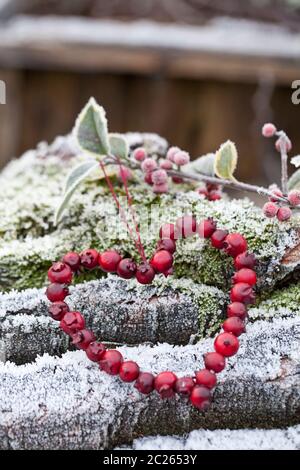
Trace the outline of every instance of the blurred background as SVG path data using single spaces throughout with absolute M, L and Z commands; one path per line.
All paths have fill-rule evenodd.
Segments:
M 272 121 L 280 128 L 284 128 L 292 139 L 295 153 L 300 153 L 300 106 L 292 103 L 292 82 L 300 79 L 300 0 L 17 0 L 0 0 L 0 79 L 6 82 L 6 105 L 0 105 L 0 166 L 43 140 L 51 141 L 55 136 L 69 133 L 78 113 L 92 94 L 106 108 L 111 132 L 143 131 L 160 133 L 172 144 L 187 149 L 193 157 L 216 150 L 228 137 L 238 145 L 240 160 L 237 177 L 246 181 L 266 184 L 279 179 L 279 159 L 272 143 L 261 137 L 260 128 L 265 121 Z

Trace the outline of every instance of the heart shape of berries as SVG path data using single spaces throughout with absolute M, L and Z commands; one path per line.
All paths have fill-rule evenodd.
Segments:
M 80 254 L 72 252 L 66 254 L 61 261 L 54 263 L 48 271 L 48 277 L 51 283 L 46 290 L 46 295 L 52 303 L 49 307 L 49 313 L 54 320 L 60 321 L 60 328 L 72 338 L 73 344 L 84 350 L 90 360 L 98 363 L 101 370 L 111 375 L 118 375 L 123 382 L 134 382 L 135 388 L 145 395 L 155 390 L 163 398 L 171 398 L 177 393 L 188 398 L 193 405 L 201 410 L 207 409 L 212 401 L 212 394 L 217 382 L 216 375 L 225 368 L 226 358 L 235 355 L 239 348 L 238 336 L 245 332 L 245 323 L 247 315 L 246 305 L 253 303 L 255 299 L 254 289 L 257 279 L 254 269 L 256 262 L 254 254 L 247 251 L 247 240 L 240 234 L 218 229 L 215 221 L 211 218 L 203 220 L 199 223 L 189 214 L 178 219 L 175 224 L 165 224 L 161 227 L 156 250 L 150 262 L 144 261 L 139 267 L 131 258 L 123 258 L 114 249 L 99 253 L 94 249 L 87 249 Z M 155 376 L 149 372 L 141 371 L 137 363 L 130 361 L 124 361 L 120 351 L 113 349 L 106 349 L 105 345 L 97 340 L 93 332 L 85 328 L 85 320 L 80 312 L 70 311 L 65 299 L 69 293 L 68 287 L 76 273 L 83 269 L 90 270 L 99 267 L 105 272 L 115 273 L 126 280 L 135 277 L 140 284 L 151 284 L 157 274 L 172 275 L 173 255 L 176 250 L 176 240 L 196 235 L 209 240 L 213 247 L 224 251 L 234 259 L 235 272 L 231 279 L 233 284 L 230 290 L 230 303 L 227 307 L 227 318 L 222 325 L 223 332 L 217 335 L 214 342 L 214 352 L 209 352 L 204 355 L 204 368 L 196 372 L 193 377 L 177 377 L 172 371 L 164 371 Z

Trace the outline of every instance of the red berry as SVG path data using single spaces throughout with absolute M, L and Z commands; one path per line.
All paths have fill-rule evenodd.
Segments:
M 53 283 L 70 284 L 72 280 L 72 271 L 69 265 L 66 264 L 61 262 L 57 262 L 52 265 L 48 271 L 48 279 Z
M 138 377 L 136 381 L 134 386 L 139 392 L 144 394 L 148 394 L 152 392 L 154 388 L 154 378 L 153 374 L 145 372 L 141 372 Z
M 195 384 L 193 379 L 190 377 L 180 377 L 182 378 L 178 378 L 175 384 L 175 391 L 179 394 L 186 396 L 189 396 L 194 387 Z
M 63 257 L 62 261 L 68 265 L 69 265 L 72 271 L 75 272 L 79 270 L 81 262 L 80 261 L 80 257 L 78 253 L 74 252 L 69 252 Z
M 238 233 L 231 233 L 226 237 L 225 242 L 225 250 L 230 256 L 235 257 L 239 254 L 242 253 L 247 250 L 247 242 L 245 238 L 245 237 Z
M 288 199 L 290 203 L 292 206 L 296 206 L 300 205 L 300 191 L 298 190 L 291 190 L 288 195 Z
M 263 212 L 266 217 L 271 218 L 275 217 L 277 213 L 279 208 L 278 207 L 276 203 L 272 202 L 268 202 L 264 204 L 263 208 Z
M 132 278 L 135 276 L 137 267 L 135 262 L 132 259 L 128 258 L 123 258 L 119 263 L 117 267 L 117 273 L 121 278 L 128 279 Z
M 176 382 L 177 378 L 175 374 L 172 372 L 167 371 L 159 374 L 157 376 L 154 381 L 154 387 L 157 392 L 161 395 L 161 398 L 171 398 L 174 394 L 174 389 Z
M 57 283 L 52 283 L 47 287 L 46 291 L 46 295 L 48 299 L 52 302 L 61 301 L 63 301 L 68 294 L 69 296 L 69 291 L 67 287 L 61 284 Z
M 155 276 L 155 271 L 152 266 L 146 263 L 144 263 L 137 267 L 136 276 L 137 281 L 142 284 L 151 284 Z
M 144 160 L 147 156 L 147 154 L 145 148 L 141 147 L 137 148 L 133 151 L 133 156 L 135 159 L 136 160 L 140 162 Z
M 99 365 L 100 369 L 104 371 L 110 375 L 117 375 L 119 372 L 123 359 L 122 355 L 119 351 L 115 350 L 106 350 L 103 354 L 99 362 Z
M 86 350 L 86 353 L 89 359 L 94 362 L 99 362 L 99 361 L 103 355 L 106 349 L 104 344 L 101 343 L 96 341 L 92 341 L 88 346 Z
M 79 348 L 80 349 L 86 350 L 90 344 L 90 343 L 95 341 L 95 336 L 93 332 L 89 330 L 85 329 L 84 329 L 72 334 L 72 344 Z
M 104 272 L 114 273 L 117 271 L 117 267 L 120 261 L 121 261 L 121 257 L 118 252 L 117 252 L 113 250 L 109 250 L 99 254 L 99 256 L 98 261 L 101 268 Z
M 234 266 L 236 270 L 241 270 L 239 269 L 246 268 L 253 269 L 256 264 L 256 259 L 254 254 L 252 253 L 248 253 L 247 251 L 245 252 L 240 254 L 235 258 L 234 262 Z
M 232 356 L 237 353 L 237 352 L 239 348 L 239 342 L 237 338 L 231 333 L 224 332 L 226 333 L 222 333 L 217 336 L 214 342 L 214 346 L 217 353 L 221 354 L 223 356 L 228 357 Z
M 292 214 L 292 212 L 290 208 L 288 207 L 280 207 L 277 213 L 277 217 L 279 221 L 285 221 L 289 220 Z
M 212 246 L 218 249 L 221 249 L 225 247 L 225 240 L 228 235 L 228 231 L 226 230 L 215 230 L 211 236 L 211 242 Z
M 157 251 L 164 250 L 165 250 L 171 253 L 172 255 L 176 250 L 176 244 L 174 240 L 165 238 L 160 240 L 159 240 L 157 244 Z
M 208 199 L 211 201 L 216 201 L 221 199 L 222 198 L 222 194 L 221 191 L 215 190 L 211 191 L 210 191 L 208 195 Z
M 91 269 L 95 268 L 98 264 L 98 260 L 99 254 L 96 249 L 86 249 L 88 250 L 84 250 L 80 255 L 81 263 L 86 269 Z
M 171 253 L 169 251 L 165 250 L 161 250 L 157 252 L 156 252 L 153 257 L 151 261 L 151 265 L 155 270 L 156 272 L 163 273 L 167 271 L 172 267 L 173 261 L 173 257 Z
M 151 172 L 147 172 L 144 176 L 144 180 L 147 184 L 152 185 L 153 185 L 152 174 Z
M 202 385 L 210 389 L 214 388 L 216 384 L 217 380 L 215 373 L 210 371 L 207 369 L 203 369 L 195 373 L 196 381 L 197 385 Z
M 209 408 L 211 401 L 211 394 L 209 389 L 203 386 L 199 385 L 195 385 L 195 386 L 192 391 L 190 396 L 190 400 L 193 405 L 194 406 L 202 411 L 203 411 Z
M 48 309 L 49 315 L 55 320 L 60 321 L 63 317 L 65 313 L 69 311 L 69 307 L 68 306 L 65 302 L 61 301 L 59 301 L 51 304 Z
M 232 279 L 235 284 L 238 283 L 246 283 L 250 285 L 255 285 L 257 281 L 257 277 L 255 271 L 252 270 L 248 268 L 242 268 L 242 269 L 238 271 L 234 274 Z
M 121 364 L 119 372 L 120 378 L 125 382 L 132 382 L 136 380 L 138 378 L 139 374 L 139 368 L 138 364 L 132 361 L 126 361 Z
M 203 238 L 210 238 L 216 230 L 217 225 L 213 218 L 210 218 L 202 220 L 198 226 L 198 232 L 200 237 Z
M 171 267 L 171 268 L 164 272 L 163 274 L 166 278 L 167 277 L 171 275 L 173 275 L 174 271 L 173 267 Z
M 206 183 L 206 188 L 208 192 L 210 192 L 216 190 L 220 190 L 220 185 L 215 183 Z
M 178 176 L 172 176 L 172 179 L 173 183 L 178 184 L 184 183 L 182 182 L 185 180 L 182 180 L 184 179 Z
M 60 328 L 66 333 L 70 335 L 74 334 L 74 333 L 84 329 L 85 327 L 85 321 L 83 317 L 80 312 L 74 311 L 68 311 L 64 316 L 60 323 Z
M 277 188 L 277 189 L 272 190 L 272 195 L 273 193 L 274 197 L 269 197 L 269 200 L 272 202 L 278 202 L 278 198 L 277 197 L 283 198 L 283 194 L 281 190 Z
M 171 170 L 173 167 L 173 165 L 171 161 L 165 159 L 165 160 L 160 161 L 159 165 L 160 167 L 161 168 L 165 170 Z
M 215 352 L 211 352 L 204 355 L 204 361 L 206 369 L 213 371 L 217 373 L 222 371 L 225 367 L 225 359 L 222 355 Z
M 232 288 L 230 292 L 230 298 L 232 302 L 241 302 L 247 304 L 249 304 L 254 303 L 255 299 L 255 295 L 250 285 L 246 283 L 241 282 L 236 284 L 235 284 Z
M 244 304 L 245 303 L 237 302 L 233 302 L 227 306 L 227 315 L 229 318 L 232 317 L 238 317 L 242 320 L 246 318 L 247 316 L 247 310 Z
M 196 191 L 199 195 L 203 195 L 206 199 L 207 198 L 209 193 L 208 193 L 207 189 L 203 188 L 198 188 Z
M 197 230 L 197 223 L 195 219 L 195 218 L 190 215 L 185 215 L 185 216 L 178 218 L 176 222 L 176 231 L 178 235 L 178 237 L 184 237 L 184 238 L 192 236 L 196 234 Z
M 174 240 L 178 238 L 175 229 L 175 225 L 170 223 L 166 223 L 162 225 L 159 232 L 159 237 L 162 239 L 169 239 Z
M 243 333 L 245 332 L 245 323 L 238 317 L 231 317 L 226 319 L 222 326 L 225 332 L 231 333 L 235 335 L 235 336 L 239 336 Z
M 265 123 L 262 129 L 262 135 L 265 137 L 269 138 L 273 136 L 274 136 L 277 131 L 276 127 L 271 123 Z

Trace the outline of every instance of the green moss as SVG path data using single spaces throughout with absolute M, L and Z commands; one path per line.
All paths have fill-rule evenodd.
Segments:
M 259 303 L 256 307 L 252 307 L 249 311 L 249 316 L 250 320 L 266 319 L 270 319 L 276 317 L 282 317 L 280 318 L 288 317 L 296 315 L 300 315 L 300 282 L 292 284 L 287 287 L 275 290 L 267 297 Z

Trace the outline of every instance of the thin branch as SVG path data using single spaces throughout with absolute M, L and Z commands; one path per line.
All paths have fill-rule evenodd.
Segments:
M 279 135 L 279 142 L 281 157 L 281 184 L 282 188 L 281 188 L 284 195 L 288 194 L 288 173 L 287 166 L 288 158 L 286 149 L 287 149 L 288 142 L 288 138 L 284 131 L 280 131 L 276 134 Z

